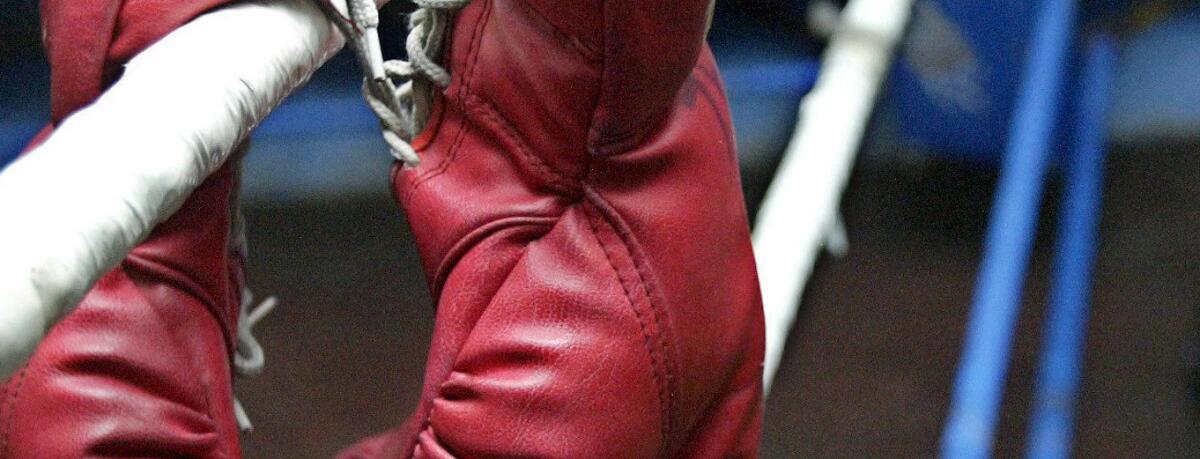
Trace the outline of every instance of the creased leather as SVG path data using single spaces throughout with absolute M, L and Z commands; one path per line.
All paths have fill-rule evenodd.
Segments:
M 236 190 L 236 161 L 231 161 L 202 184 L 175 215 L 162 224 L 117 267 L 102 278 L 75 311 L 51 330 L 25 368 L 4 383 L 0 398 L 0 458 L 159 457 L 240 458 L 232 404 L 230 362 L 242 275 L 242 259 L 231 239 L 231 204 Z M 42 16 L 52 77 L 52 117 L 55 124 L 91 102 L 120 75 L 123 63 L 172 30 L 200 14 L 230 0 L 42 0 Z
M 437 305 L 436 321 L 420 404 L 407 423 L 342 452 L 342 458 L 557 457 L 567 458 L 756 457 L 760 431 L 763 334 L 761 306 L 726 102 L 713 59 L 703 41 L 707 1 L 668 2 L 477 0 L 457 15 L 445 61 L 454 79 L 438 96 L 419 168 L 395 171 L 393 186 L 411 225 Z

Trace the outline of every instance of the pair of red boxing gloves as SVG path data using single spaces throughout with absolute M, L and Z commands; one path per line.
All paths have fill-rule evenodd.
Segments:
M 435 329 L 418 408 L 403 425 L 345 450 L 344 458 L 457 457 L 753 457 L 757 454 L 762 406 L 763 325 L 761 307 L 728 110 L 715 63 L 704 41 L 710 0 L 475 0 L 451 14 L 439 63 L 449 72 L 448 86 L 432 89 L 432 109 L 413 145 L 421 156 L 420 166 L 393 169 L 394 194 L 407 213 L 436 305 Z M 0 386 L 0 458 L 151 457 L 240 458 L 231 382 L 244 280 L 236 157 L 202 184 L 179 211 L 98 282 L 77 308 L 51 331 L 27 365 Z M 96 99 L 120 74 L 124 63 L 175 28 L 231 0 L 42 0 L 42 16 L 51 70 L 54 124 Z

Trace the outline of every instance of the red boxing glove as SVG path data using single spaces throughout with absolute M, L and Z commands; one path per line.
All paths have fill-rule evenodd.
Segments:
M 102 456 L 240 458 L 231 387 L 230 359 L 234 348 L 242 279 L 242 253 L 235 230 L 237 165 L 233 160 L 201 185 L 174 216 L 162 224 L 115 269 L 102 278 L 79 306 L 50 332 L 26 366 L 0 387 L 0 458 L 69 458 Z M 229 0 L 42 0 L 42 16 L 52 76 L 52 116 L 55 124 L 90 103 L 120 75 L 123 64 L 143 49 L 192 18 Z
M 551 457 L 574 458 L 659 457 L 755 457 L 759 440 L 762 404 L 763 318 L 727 107 L 712 55 L 704 43 L 708 0 L 622 0 L 566 2 L 543 0 L 477 0 L 455 15 L 443 61 L 452 78 L 449 88 L 436 92 L 431 120 L 413 143 L 423 158 L 419 168 L 394 170 L 394 189 L 409 218 L 437 304 L 436 324 L 419 408 L 405 425 L 343 452 L 345 458 Z

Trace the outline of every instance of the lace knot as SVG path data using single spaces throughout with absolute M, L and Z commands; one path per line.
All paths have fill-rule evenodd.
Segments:
M 427 124 L 432 108 L 432 92 L 435 87 L 444 89 L 450 85 L 451 77 L 448 71 L 438 63 L 453 13 L 469 4 L 471 0 L 413 0 L 419 8 L 409 18 L 410 31 L 405 44 L 409 60 L 383 60 L 378 37 L 378 10 L 372 0 L 348 0 L 347 5 L 349 16 L 330 13 L 367 74 L 363 87 L 364 99 L 380 121 L 382 134 L 394 157 L 409 167 L 415 167 L 421 160 L 410 142 Z

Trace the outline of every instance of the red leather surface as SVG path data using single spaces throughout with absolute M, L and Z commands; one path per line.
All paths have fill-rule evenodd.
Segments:
M 413 170 L 395 170 L 394 189 L 409 217 L 437 303 L 437 317 L 420 406 L 406 424 L 343 452 L 344 458 L 549 457 L 575 458 L 662 457 L 755 457 L 760 432 L 763 319 L 726 102 L 711 54 L 703 43 L 706 1 L 616 1 L 478 0 L 458 14 L 446 59 L 454 81 L 438 98 L 440 118 L 430 124 L 422 165 Z
M 0 458 L 157 457 L 240 458 L 232 406 L 230 361 L 241 281 L 242 257 L 231 242 L 231 201 L 236 191 L 237 167 L 231 164 L 209 178 L 174 216 L 162 225 L 113 271 L 104 276 L 77 309 L 51 330 L 26 367 L 0 386 Z M 119 76 L 123 63 L 162 36 L 197 15 L 228 0 L 42 0 L 42 15 L 52 76 L 52 111 L 55 124 L 93 100 Z

